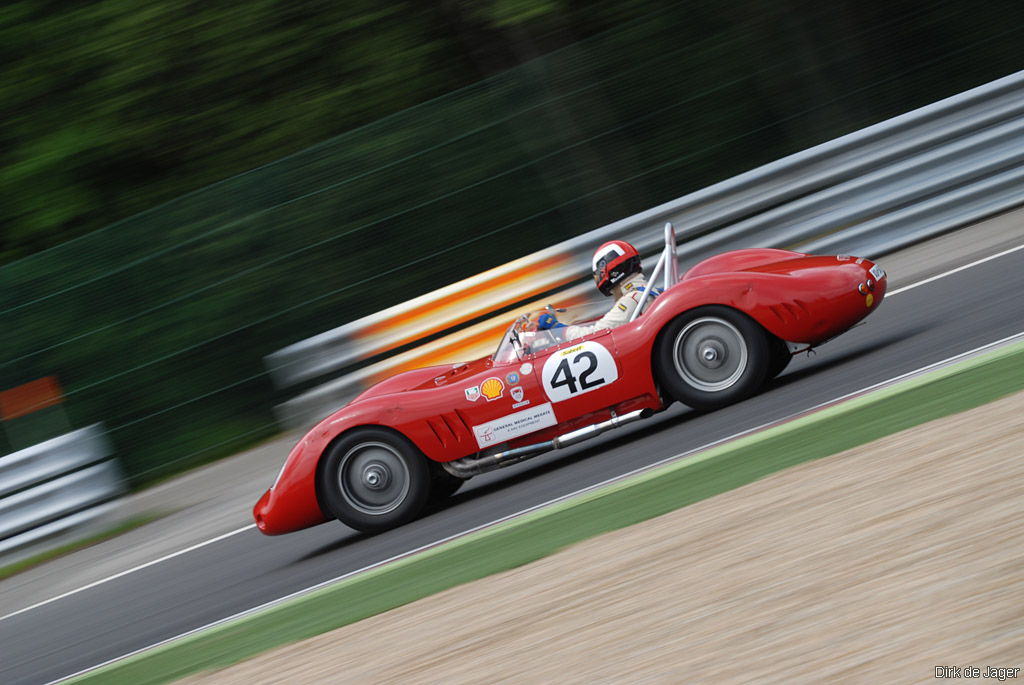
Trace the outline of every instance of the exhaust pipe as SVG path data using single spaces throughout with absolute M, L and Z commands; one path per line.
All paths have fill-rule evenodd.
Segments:
M 614 416 L 609 420 L 584 427 L 556 437 L 549 441 L 523 446 L 484 456 L 470 456 L 441 464 L 444 469 L 454 476 L 465 479 L 523 461 L 551 450 L 564 448 L 585 441 L 611 429 L 619 427 L 638 420 L 648 418 L 654 414 L 654 409 L 648 408 L 631 412 L 621 416 Z

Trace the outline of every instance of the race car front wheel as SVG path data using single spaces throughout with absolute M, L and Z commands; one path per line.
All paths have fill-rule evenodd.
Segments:
M 428 465 L 432 478 L 429 502 L 435 504 L 443 501 L 452 495 L 466 482 L 465 479 L 452 475 L 443 468 L 440 463 L 428 459 Z
M 769 359 L 769 348 L 766 334 L 759 324 L 741 312 L 724 306 L 712 305 L 686 312 L 669 323 L 659 336 L 654 352 L 655 370 L 659 381 L 672 397 L 697 410 L 709 411 L 737 402 L 754 394 L 765 380 Z
M 431 478 L 425 456 L 403 436 L 387 429 L 366 427 L 349 432 L 330 446 L 321 463 L 320 490 L 324 508 L 344 524 L 365 533 L 377 533 L 403 524 L 418 516 L 426 503 L 430 492 Z
M 785 342 L 775 336 L 771 336 L 769 342 L 769 360 L 766 375 L 764 381 L 765 384 L 774 379 L 784 371 L 793 357 Z

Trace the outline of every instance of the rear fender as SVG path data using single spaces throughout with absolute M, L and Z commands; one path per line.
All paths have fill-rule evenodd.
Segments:
M 659 332 L 672 319 L 690 310 L 707 305 L 720 305 L 736 309 L 753 319 L 776 338 L 796 343 L 819 344 L 850 328 L 875 307 L 865 306 L 865 298 L 857 292 L 857 284 L 864 279 L 864 269 L 851 263 L 847 266 L 834 264 L 826 268 L 797 270 L 787 273 L 752 271 L 711 274 L 691 277 L 662 294 L 640 320 L 650 315 L 658 321 Z
M 719 254 L 705 259 L 692 267 L 683 275 L 681 280 L 687 280 L 698 277 L 718 273 L 726 273 L 749 269 L 768 264 L 774 264 L 808 256 L 802 253 L 772 248 L 751 248 L 731 251 Z

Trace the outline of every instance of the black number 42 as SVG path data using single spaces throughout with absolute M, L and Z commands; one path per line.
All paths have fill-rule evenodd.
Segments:
M 574 376 L 568 359 L 564 359 L 559 363 L 551 380 L 552 389 L 567 385 L 571 395 L 580 391 L 584 391 L 605 383 L 605 378 L 590 379 L 593 374 L 597 369 L 598 363 L 595 353 L 584 351 L 576 355 L 572 360 L 573 366 L 584 359 L 588 363 L 586 367 L 578 377 Z M 579 381 L 579 388 L 576 386 Z

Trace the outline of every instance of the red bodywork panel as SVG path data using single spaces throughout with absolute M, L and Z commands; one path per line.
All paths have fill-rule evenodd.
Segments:
M 772 248 L 733 251 L 707 259 L 685 273 L 679 283 L 658 296 L 641 317 L 628 324 L 544 349 L 504 364 L 485 358 L 467 364 L 426 368 L 399 374 L 370 388 L 309 431 L 292 450 L 274 486 L 263 495 L 253 511 L 260 531 L 272 535 L 294 531 L 327 521 L 316 494 L 316 466 L 330 442 L 346 431 L 359 426 L 385 426 L 406 436 L 430 459 L 444 462 L 467 456 L 503 443 L 513 447 L 545 441 L 563 433 L 609 418 L 612 410 L 620 414 L 642 408 L 663 409 L 654 380 L 651 361 L 657 335 L 676 315 L 704 305 L 723 305 L 745 312 L 772 334 L 789 342 L 818 345 L 849 329 L 881 304 L 887 280 L 870 275 L 873 263 L 848 257 L 816 257 Z M 876 281 L 873 292 L 863 294 L 857 290 L 870 279 Z

